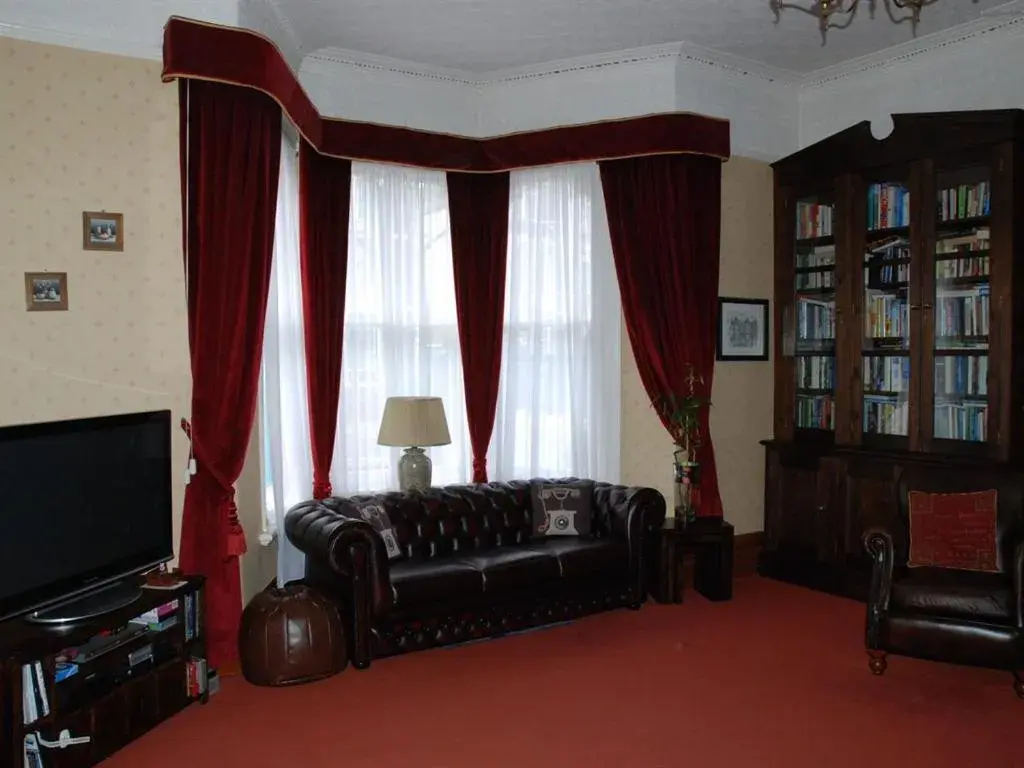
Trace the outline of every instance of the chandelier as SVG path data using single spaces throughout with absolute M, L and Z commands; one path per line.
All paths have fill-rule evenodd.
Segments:
M 822 45 L 826 45 L 828 29 L 845 29 L 852 23 L 860 6 L 866 3 L 870 15 L 873 19 L 878 4 L 877 0 L 847 0 L 815 0 L 808 6 L 782 0 L 769 0 L 770 6 L 775 15 L 775 24 L 780 23 L 781 11 L 790 9 L 797 10 L 817 18 L 822 39 Z M 910 22 L 913 36 L 915 37 L 922 9 L 933 4 L 939 0 L 883 0 L 885 11 L 893 23 Z M 971 0 L 976 4 L 978 0 Z

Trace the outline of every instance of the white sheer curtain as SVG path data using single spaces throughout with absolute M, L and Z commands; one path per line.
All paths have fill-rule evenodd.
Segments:
M 308 423 L 306 373 L 303 337 L 300 272 L 298 206 L 298 160 L 295 145 L 286 138 L 282 147 L 273 259 L 261 375 L 261 431 L 265 503 L 268 533 L 277 533 L 278 559 L 277 579 L 280 586 L 304 576 L 305 556 L 289 542 L 284 534 L 283 517 L 294 504 L 311 497 L 312 472 Z
M 575 476 L 614 482 L 619 481 L 620 409 L 620 305 L 598 167 L 592 163 L 514 171 L 511 175 L 508 262 L 501 378 L 495 426 L 489 454 L 489 476 L 494 479 Z
M 386 397 L 407 395 L 440 396 L 443 400 L 453 444 L 428 450 L 433 462 L 433 485 L 469 481 L 471 459 L 465 415 L 461 360 L 456 315 L 446 179 L 444 172 L 353 162 L 347 287 L 340 405 L 331 481 L 337 495 L 397 488 L 397 463 L 403 449 L 378 446 L 376 441 Z

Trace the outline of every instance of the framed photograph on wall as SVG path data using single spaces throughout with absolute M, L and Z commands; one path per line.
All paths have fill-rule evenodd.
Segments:
M 123 221 L 123 214 L 104 212 L 88 212 L 83 212 L 83 249 L 88 250 L 123 251 L 124 244 Z
M 68 307 L 67 274 L 62 272 L 31 272 L 25 274 L 26 307 L 28 311 L 66 311 Z
M 718 308 L 718 338 L 716 359 L 720 361 L 767 361 L 769 357 L 769 300 L 720 297 Z

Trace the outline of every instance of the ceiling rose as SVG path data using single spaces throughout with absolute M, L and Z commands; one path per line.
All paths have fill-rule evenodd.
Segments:
M 815 0 L 808 6 L 782 0 L 769 0 L 770 6 L 775 15 L 776 25 L 780 20 L 782 11 L 791 9 L 800 11 L 818 19 L 823 47 L 827 41 L 827 33 L 829 29 L 845 29 L 852 23 L 861 4 L 862 0 Z M 893 23 L 910 22 L 913 36 L 915 37 L 922 9 L 939 1 L 937 0 L 882 0 L 887 14 Z M 868 7 L 869 13 L 873 19 L 878 4 L 877 0 L 863 0 Z M 976 4 L 978 0 L 971 0 Z

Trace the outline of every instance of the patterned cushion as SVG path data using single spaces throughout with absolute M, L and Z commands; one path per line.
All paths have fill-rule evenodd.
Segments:
M 978 571 L 997 572 L 997 490 L 989 490 L 971 493 L 937 494 L 912 491 L 908 493 L 910 525 L 910 550 L 909 563 L 910 567 L 931 566 Z
M 402 553 L 396 536 L 390 520 L 383 506 L 379 504 L 369 503 L 358 507 L 361 517 L 378 531 L 383 539 L 389 560 L 394 560 L 401 557 Z
M 534 537 L 559 536 L 589 536 L 591 531 L 591 522 L 593 491 L 593 481 L 577 481 L 561 483 L 550 483 L 534 480 L 531 484 L 532 513 L 533 519 L 533 533 Z

